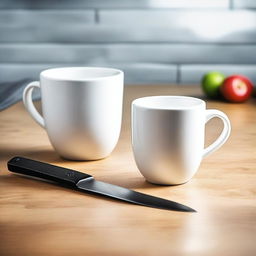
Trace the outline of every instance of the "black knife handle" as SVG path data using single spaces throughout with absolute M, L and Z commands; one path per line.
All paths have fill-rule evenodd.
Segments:
M 67 185 L 72 186 L 76 186 L 77 182 L 80 180 L 91 177 L 93 176 L 84 173 L 61 167 L 56 166 L 49 164 L 33 160 L 17 156 L 9 160 L 7 164 L 8 168 L 10 171 L 23 174 L 36 177 L 45 179 Z

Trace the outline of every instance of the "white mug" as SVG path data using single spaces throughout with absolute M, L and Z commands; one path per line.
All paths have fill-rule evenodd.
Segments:
M 47 131 L 50 142 L 54 148 L 62 157 L 73 160 L 94 160 L 103 158 L 109 155 L 116 145 L 119 137 L 121 127 L 122 115 L 123 91 L 123 72 L 117 69 L 93 67 L 66 67 L 60 68 L 49 69 L 40 73 L 40 82 L 36 81 L 28 84 L 23 93 L 23 101 L 27 110 L 35 120 L 39 124 Z M 32 92 L 35 87 L 39 87 L 41 91 L 42 107 L 42 117 L 37 111 L 32 101 Z
M 203 158 L 216 150 L 224 144 L 230 135 L 231 127 L 228 117 L 222 111 L 211 109 L 206 111 L 206 105 L 203 100 L 191 97 L 181 96 L 154 96 L 136 99 L 132 102 L 132 143 L 135 160 L 138 168 L 147 181 L 157 184 L 173 185 L 184 183 L 191 179 L 198 169 L 202 159 Z M 214 117 L 218 117 L 223 121 L 224 127 L 222 132 L 215 142 L 204 149 L 204 144 L 205 124 Z

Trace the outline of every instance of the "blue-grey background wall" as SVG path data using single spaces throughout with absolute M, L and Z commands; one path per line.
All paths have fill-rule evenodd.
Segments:
M 127 84 L 160 83 L 198 84 L 203 73 L 212 70 L 218 70 L 227 74 L 238 73 L 246 75 L 256 83 L 256 0 L 43 0 L 0 0 L 0 82 L 14 81 L 25 78 L 37 78 L 40 71 L 47 68 L 59 66 L 107 66 L 119 68 L 125 70 L 125 79 Z

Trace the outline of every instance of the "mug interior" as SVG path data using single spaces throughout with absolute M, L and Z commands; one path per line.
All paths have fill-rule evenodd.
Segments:
M 153 109 L 182 109 L 189 109 L 201 106 L 205 106 L 205 102 L 202 100 L 197 98 L 184 96 L 149 96 L 151 97 L 147 97 L 139 98 L 133 101 L 133 105 L 144 108 Z
M 60 80 L 85 81 L 108 78 L 122 74 L 122 71 L 117 69 L 110 68 L 96 67 L 66 67 L 62 68 L 55 68 L 46 70 L 42 72 L 41 73 L 41 77 L 42 76 L 49 79 Z

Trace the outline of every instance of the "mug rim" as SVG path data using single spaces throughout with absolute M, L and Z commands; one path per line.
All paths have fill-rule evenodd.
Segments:
M 133 106 L 145 109 L 158 110 L 175 110 L 173 111 L 187 110 L 194 109 L 200 107 L 206 107 L 206 105 L 205 101 L 195 97 L 186 96 L 174 95 L 161 95 L 157 96 L 149 96 L 138 98 L 134 100 L 133 99 L 132 106 Z M 180 100 L 184 99 L 189 100 L 194 102 L 195 103 L 188 106 L 179 106 L 175 107 L 166 105 L 160 104 L 157 105 L 156 102 L 152 101 L 157 99 L 159 100 L 164 99 L 176 99 Z
M 60 67 L 52 68 L 44 70 L 40 73 L 40 79 L 43 78 L 50 80 L 57 81 L 69 81 L 76 82 L 95 81 L 107 79 L 123 75 L 123 71 L 115 68 L 103 67 L 75 66 L 73 67 Z M 69 78 L 66 74 L 66 76 L 56 75 L 55 71 L 56 72 L 63 72 L 68 71 L 70 70 L 75 71 L 84 70 L 89 71 L 87 70 L 91 70 L 106 71 L 111 73 L 109 75 L 105 75 L 94 77 L 89 77 L 79 78 L 70 76 Z M 50 74 L 53 73 L 55 74 Z

